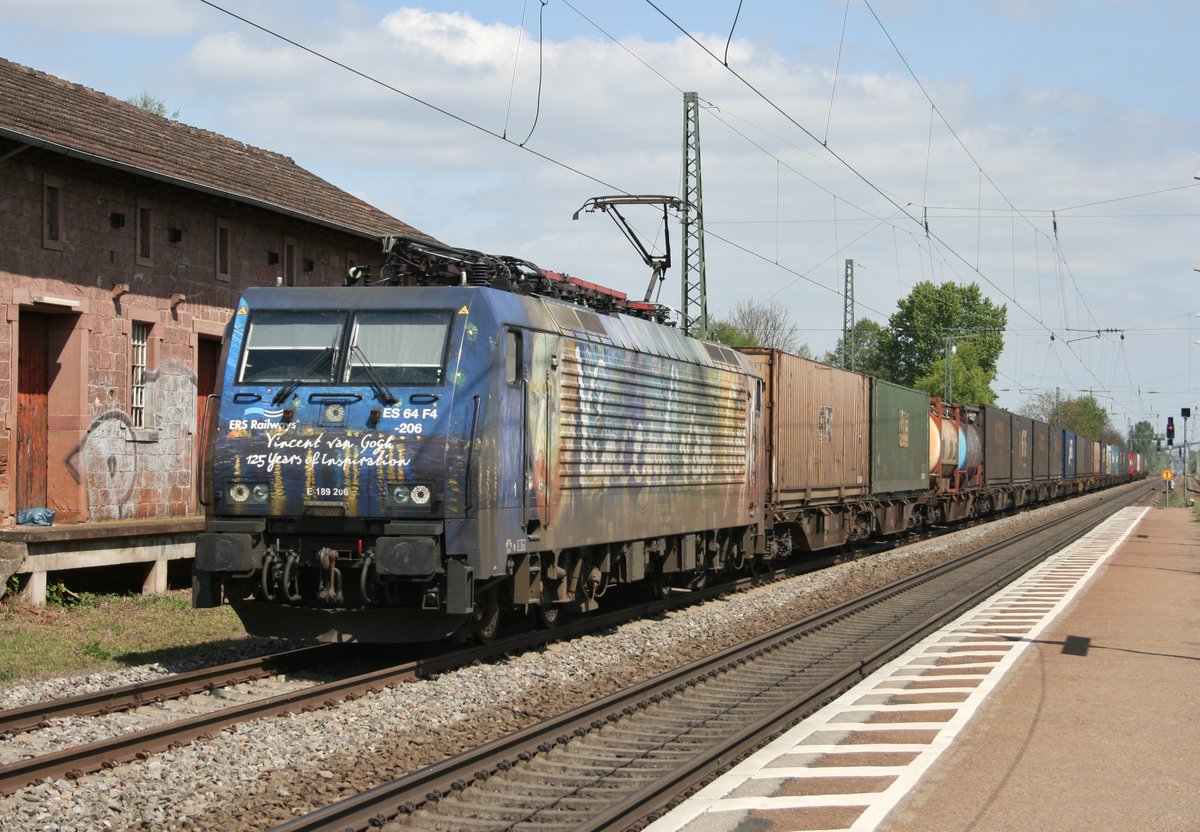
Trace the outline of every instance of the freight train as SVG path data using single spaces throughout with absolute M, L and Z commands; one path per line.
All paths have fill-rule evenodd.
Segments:
M 193 577 L 193 606 L 232 605 L 250 634 L 338 641 L 401 642 L 455 637 L 488 640 L 506 611 L 526 611 L 540 626 L 552 626 L 563 610 L 590 611 L 610 586 L 641 581 L 661 594 L 779 558 L 920 530 L 1099 488 L 1145 474 L 1144 460 L 1122 449 L 999 409 L 938 401 L 924 393 L 771 349 L 735 349 L 685 336 L 666 322 L 666 308 L 522 261 L 406 238 L 389 238 L 383 267 L 340 288 L 247 288 L 237 305 L 224 341 L 220 385 L 206 408 L 202 479 L 208 524 L 197 540 Z

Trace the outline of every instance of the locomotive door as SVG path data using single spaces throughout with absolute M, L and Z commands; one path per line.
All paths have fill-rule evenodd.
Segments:
M 505 365 L 501 412 L 504 440 L 501 448 L 502 470 L 500 474 L 504 498 L 502 506 L 511 525 L 504 532 L 509 539 L 524 538 L 542 524 L 545 501 L 544 466 L 544 441 L 539 443 L 539 436 L 544 436 L 545 397 L 536 381 L 531 379 L 530 356 L 530 333 L 515 329 L 507 329 L 504 338 Z

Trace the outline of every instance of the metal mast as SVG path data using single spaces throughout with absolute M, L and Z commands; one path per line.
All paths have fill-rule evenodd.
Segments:
M 683 262 L 681 281 L 681 315 L 684 334 L 702 338 L 707 336 L 708 326 L 705 267 L 698 96 L 696 92 L 684 92 L 683 186 L 683 206 L 681 210 Z
M 844 369 L 854 370 L 855 359 L 854 330 L 855 321 L 854 316 L 854 261 L 850 259 L 845 259 L 844 295 L 842 365 Z

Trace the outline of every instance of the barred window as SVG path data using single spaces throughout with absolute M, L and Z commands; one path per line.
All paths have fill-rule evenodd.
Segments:
M 134 427 L 144 427 L 145 395 L 145 376 L 147 365 L 148 346 L 151 324 L 142 322 L 134 322 L 132 326 L 131 345 L 131 385 L 130 414 Z

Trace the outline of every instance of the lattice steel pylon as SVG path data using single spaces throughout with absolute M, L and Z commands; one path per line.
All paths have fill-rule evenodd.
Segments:
M 696 92 L 684 92 L 683 182 L 683 204 L 681 215 L 683 261 L 681 277 L 681 316 L 683 333 L 694 337 L 705 338 L 708 332 L 703 221 L 703 210 L 698 96 Z
M 842 356 L 842 365 L 844 369 L 854 370 L 855 358 L 854 329 L 855 322 L 854 313 L 854 261 L 846 258 L 845 263 L 844 298 Z

